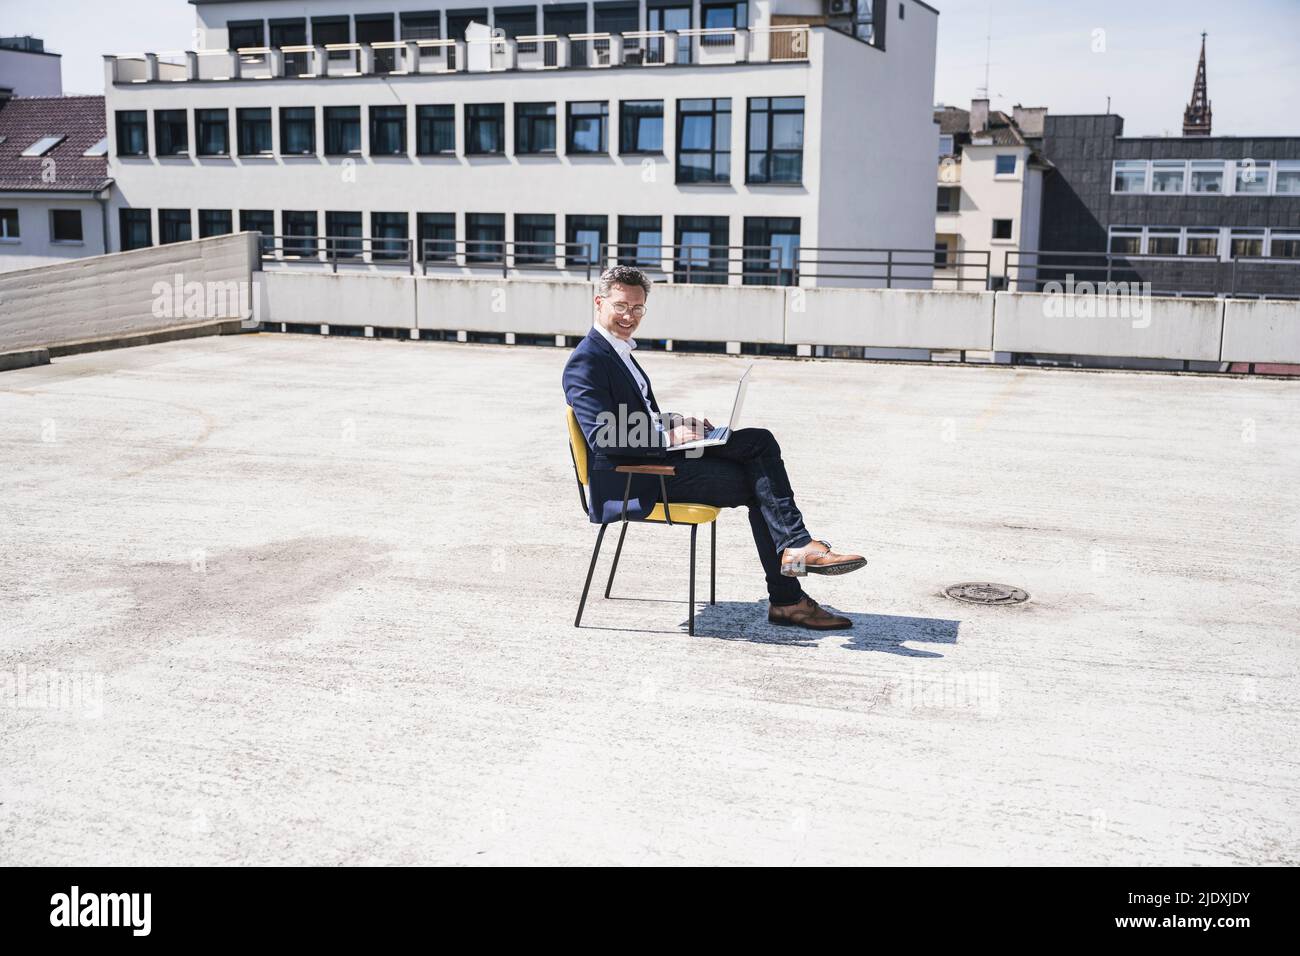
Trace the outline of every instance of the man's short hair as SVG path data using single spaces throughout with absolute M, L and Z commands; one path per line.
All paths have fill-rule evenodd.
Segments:
M 620 264 L 610 267 L 601 274 L 598 280 L 598 294 L 605 297 L 610 294 L 613 285 L 618 284 L 629 286 L 640 286 L 648 297 L 651 290 L 651 281 L 643 271 L 634 267 Z

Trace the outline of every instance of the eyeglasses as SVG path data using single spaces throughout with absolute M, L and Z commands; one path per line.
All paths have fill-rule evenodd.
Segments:
M 636 318 L 643 318 L 647 311 L 646 306 L 642 305 L 630 306 L 624 302 L 615 302 L 610 305 L 615 314 L 622 316 L 629 314 Z

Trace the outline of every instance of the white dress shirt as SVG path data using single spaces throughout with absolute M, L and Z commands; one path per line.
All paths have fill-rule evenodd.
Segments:
M 657 430 L 662 431 L 663 426 L 658 416 L 654 411 L 649 398 L 648 383 L 637 366 L 632 360 L 631 353 L 637 346 L 634 339 L 623 339 L 614 335 L 597 322 L 593 325 L 599 333 L 611 344 L 633 377 L 640 390 L 648 412 Z

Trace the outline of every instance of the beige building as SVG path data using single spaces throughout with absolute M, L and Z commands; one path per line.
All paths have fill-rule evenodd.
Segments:
M 950 106 L 935 109 L 935 120 L 939 127 L 939 153 L 936 210 L 936 288 L 980 288 L 987 278 L 995 287 L 1004 284 L 1009 250 L 1038 250 L 1043 175 L 1052 168 L 1040 150 L 1046 108 L 1014 106 L 1012 114 L 990 110 L 988 99 L 975 99 L 968 110 Z

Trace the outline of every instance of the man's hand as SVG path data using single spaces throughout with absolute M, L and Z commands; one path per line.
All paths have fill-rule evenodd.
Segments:
M 682 419 L 682 423 L 673 428 L 669 432 L 669 445 L 678 445 L 701 439 L 707 436 L 712 427 L 708 420 L 691 417 Z

